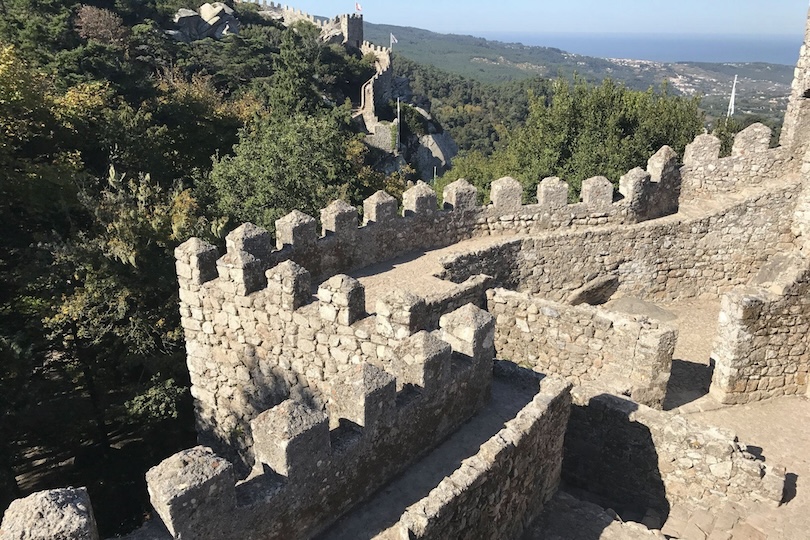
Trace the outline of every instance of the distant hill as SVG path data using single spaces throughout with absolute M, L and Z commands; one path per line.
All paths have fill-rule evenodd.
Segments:
M 490 83 L 515 80 L 539 75 L 552 78 L 557 76 L 572 77 L 575 73 L 586 80 L 596 82 L 608 77 L 623 82 L 633 89 L 645 89 L 660 86 L 664 82 L 681 94 L 702 96 L 702 105 L 710 115 L 718 116 L 725 113 L 735 73 L 739 77 L 737 107 L 741 113 L 755 114 L 780 121 L 786 107 L 793 75 L 793 67 L 776 64 L 751 63 L 718 64 L 693 62 L 677 63 L 665 63 L 637 60 L 606 59 L 572 54 L 556 48 L 532 46 L 494 41 L 467 35 L 441 34 L 417 28 L 375 24 L 365 22 L 365 38 L 379 45 L 387 45 L 392 32 L 399 42 L 394 46 L 395 52 L 417 62 L 433 65 L 443 70 Z

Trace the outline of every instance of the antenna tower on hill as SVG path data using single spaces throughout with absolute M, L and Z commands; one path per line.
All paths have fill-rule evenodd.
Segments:
M 733 85 L 732 92 L 729 105 L 727 115 L 729 118 L 734 115 L 735 111 L 736 89 L 737 89 L 738 77 L 736 74 Z

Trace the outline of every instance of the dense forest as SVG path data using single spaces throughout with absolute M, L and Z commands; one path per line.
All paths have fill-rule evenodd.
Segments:
M 184 0 L 123 0 L 80 3 L 67 0 L 0 0 L 0 221 L 0 412 L 0 510 L 20 493 L 68 484 L 89 486 L 102 534 L 109 535 L 136 527 L 148 510 L 143 472 L 164 457 L 195 442 L 177 301 L 173 248 L 193 235 L 221 244 L 226 233 L 247 220 L 271 229 L 276 219 L 296 208 L 313 215 L 335 197 L 356 205 L 379 189 L 401 192 L 406 171 L 386 175 L 373 167 L 378 160 L 350 118 L 362 84 L 374 73 L 374 58 L 343 47 L 321 43 L 316 27 L 301 23 L 289 28 L 260 16 L 254 4 L 233 4 L 241 24 L 240 34 L 185 43 L 166 36 L 175 9 L 192 6 Z M 596 87 L 537 78 L 490 86 L 395 57 L 397 75 L 409 78 L 414 104 L 427 106 L 464 151 L 446 180 L 463 175 L 486 191 L 489 181 L 509 173 L 529 187 L 552 173 L 576 182 L 592 174 L 606 174 L 615 182 L 625 170 L 641 164 L 664 143 L 680 150 L 703 125 L 697 102 L 668 95 L 666 91 L 637 92 L 608 81 Z

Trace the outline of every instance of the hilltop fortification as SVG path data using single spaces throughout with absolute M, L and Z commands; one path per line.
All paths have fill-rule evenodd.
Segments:
M 683 330 L 649 306 L 706 301 L 718 306 L 712 349 L 713 373 L 708 397 L 720 407 L 808 393 L 810 170 L 804 101 L 810 92 L 807 45 L 803 48 L 780 147 L 769 148 L 770 129 L 757 123 L 737 135 L 731 155 L 720 158 L 720 140 L 708 134 L 697 137 L 680 158 L 667 146 L 621 178 L 618 194 L 604 176 L 585 180 L 579 202 L 568 203 L 569 186 L 558 177 L 541 180 L 533 204 L 524 204 L 521 184 L 508 176 L 492 182 L 491 205 L 480 206 L 475 188 L 462 179 L 446 186 L 441 198 L 424 182 L 410 188 L 400 201 L 381 191 L 364 201 L 362 217 L 344 201 L 335 201 L 314 217 L 295 211 L 277 221 L 275 237 L 248 222 L 228 234 L 224 252 L 198 238 L 176 248 L 180 304 L 200 445 L 164 460 L 146 475 L 157 519 L 131 538 L 221 539 L 312 538 L 417 538 L 516 538 L 560 508 L 581 512 L 575 499 L 557 494 L 561 487 L 605 508 L 623 509 L 650 528 L 626 525 L 622 538 L 658 538 L 677 516 L 707 515 L 716 528 L 716 509 L 734 508 L 734 524 L 752 507 L 784 503 L 788 472 L 738 440 L 733 432 L 699 423 L 665 402 L 672 391 L 673 355 Z M 3 520 L 4 538 L 45 538 L 58 529 L 31 525 L 38 515 L 69 531 L 66 538 L 97 538 L 92 512 L 83 490 L 60 490 L 15 501 Z M 416 476 L 424 485 L 402 503 L 385 505 L 389 514 L 371 526 L 362 504 L 383 487 Z M 427 482 L 417 468 L 423 458 L 440 469 Z M 434 266 L 415 277 L 411 271 L 428 259 Z M 268 8 L 303 17 L 307 15 L 271 4 Z

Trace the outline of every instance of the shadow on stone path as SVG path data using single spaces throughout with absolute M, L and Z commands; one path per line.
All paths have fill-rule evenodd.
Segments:
M 505 381 L 497 377 L 493 379 L 491 400 L 485 408 L 464 425 L 441 445 L 406 470 L 396 479 L 383 488 L 320 536 L 318 540 L 366 540 L 374 538 L 396 524 L 406 508 L 426 496 L 446 477 L 451 475 L 460 465 L 463 460 L 478 453 L 480 446 L 504 427 L 505 422 L 511 419 L 532 400 L 537 391 L 536 385 L 516 386 L 514 380 Z

